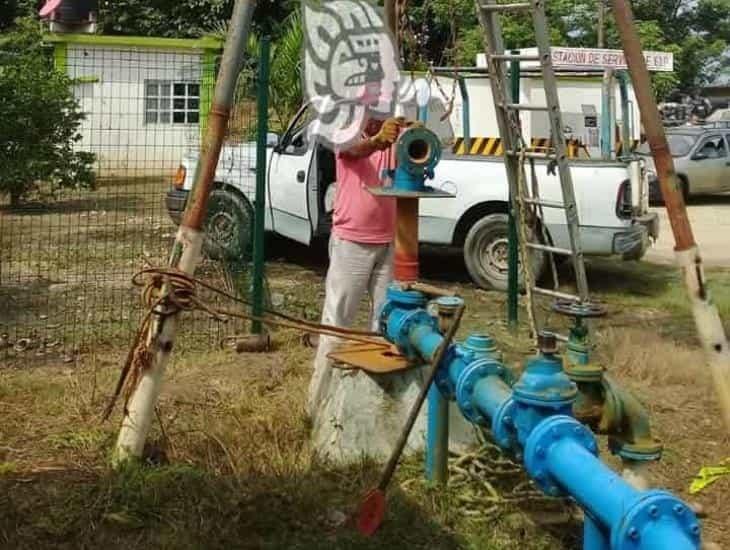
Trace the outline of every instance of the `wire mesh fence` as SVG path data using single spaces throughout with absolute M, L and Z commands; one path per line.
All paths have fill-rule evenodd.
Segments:
M 0 197 L 0 359 L 20 361 L 53 358 L 71 362 L 75 356 L 91 350 L 117 352 L 132 338 L 143 310 L 138 291 L 131 283 L 133 274 L 144 267 L 166 265 L 180 216 L 168 209 L 185 205 L 185 185 L 178 168 L 183 161 L 194 170 L 211 101 L 220 49 L 210 45 L 201 49 L 196 41 L 176 41 L 172 48 L 163 41 L 148 40 L 131 45 L 88 42 L 78 43 L 55 39 L 55 67 L 68 75 L 72 91 L 85 117 L 78 130 L 81 137 L 74 147 L 94 154 L 95 188 L 61 188 L 39 181 L 21 203 L 12 205 L 7 197 Z M 232 205 L 224 200 L 209 212 L 209 225 L 221 239 L 238 237 L 238 257 L 213 252 L 201 265 L 199 275 L 215 284 L 247 294 L 246 276 L 251 244 L 251 210 L 245 200 Z M 240 167 L 256 167 L 255 146 L 246 143 L 253 139 L 256 122 L 254 71 L 243 69 L 239 78 L 237 99 L 218 172 L 236 168 L 249 173 L 241 178 L 241 186 L 254 185 L 253 171 Z M 202 313 L 189 314 L 182 328 L 181 345 L 217 344 L 225 335 L 244 330 L 240 323 L 222 323 Z M 172 187 L 177 174 L 179 190 Z

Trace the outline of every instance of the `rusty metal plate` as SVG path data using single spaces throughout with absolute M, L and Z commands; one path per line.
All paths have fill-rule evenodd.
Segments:
M 456 195 L 435 188 L 426 186 L 424 191 L 416 191 L 400 190 L 393 187 L 377 186 L 368 186 L 367 190 L 374 195 L 379 196 L 402 198 L 454 198 Z
M 404 356 L 400 354 L 396 346 L 390 344 L 386 347 L 373 344 L 360 343 L 344 344 L 326 356 L 334 361 L 333 367 L 344 369 L 360 369 L 367 372 L 380 374 L 406 370 L 420 365 L 420 363 L 412 363 Z M 383 339 L 384 344 L 388 343 Z

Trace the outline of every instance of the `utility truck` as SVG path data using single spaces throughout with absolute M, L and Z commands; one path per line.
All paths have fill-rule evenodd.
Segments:
M 460 248 L 470 276 L 477 285 L 485 288 L 506 289 L 508 268 L 508 187 L 503 159 L 499 157 L 456 155 L 446 148 L 429 185 L 452 194 L 453 198 L 425 199 L 420 201 L 419 231 L 421 243 Z M 307 129 L 315 114 L 313 108 L 305 104 L 298 112 L 282 135 L 268 134 L 265 229 L 306 245 L 329 234 L 336 186 L 335 160 L 333 152 L 307 134 Z M 615 256 L 625 260 L 640 259 L 658 234 L 657 214 L 649 213 L 647 176 L 639 161 L 625 162 L 574 159 L 571 165 L 580 222 L 581 244 L 586 255 Z M 256 143 L 227 143 L 222 150 L 215 177 L 216 184 L 205 229 L 208 236 L 206 250 L 213 255 L 237 254 L 249 248 L 255 191 L 256 165 Z M 178 223 L 191 188 L 198 159 L 197 153 L 190 153 L 183 158 L 172 188 L 167 195 L 166 204 L 172 219 Z M 570 249 L 564 210 L 545 208 L 541 220 L 551 245 Z M 535 169 L 543 199 L 561 202 L 559 177 L 545 161 L 537 160 Z M 543 252 L 535 252 L 531 262 L 538 277 L 547 268 L 547 258 Z

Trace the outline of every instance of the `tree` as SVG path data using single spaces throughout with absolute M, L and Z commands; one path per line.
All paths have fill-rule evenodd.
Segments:
M 10 196 L 12 206 L 16 205 L 40 182 L 46 182 L 55 187 L 93 187 L 94 177 L 92 169 L 94 155 L 74 150 L 74 143 L 80 139 L 78 128 L 83 117 L 71 91 L 71 82 L 67 76 L 54 69 L 49 55 L 42 49 L 39 25 L 30 19 L 19 22 L 19 28 L 5 39 L 0 50 L 0 123 L 0 167 L 0 193 Z

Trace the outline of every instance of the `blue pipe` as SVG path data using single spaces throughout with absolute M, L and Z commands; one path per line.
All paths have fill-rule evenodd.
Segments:
M 583 550 L 610 550 L 610 543 L 607 535 L 596 521 L 592 518 L 590 514 L 586 513 L 584 519 L 583 542 Z
M 613 115 L 611 107 L 611 98 L 613 82 L 613 70 L 605 70 L 602 85 L 602 99 L 601 118 L 600 133 L 601 157 L 605 160 L 610 159 L 611 155 L 613 136 Z
M 429 481 L 440 484 L 446 484 L 448 476 L 448 452 L 449 430 L 449 403 L 435 384 L 432 384 L 428 394 L 428 409 L 426 443 L 426 476 Z
M 553 496 L 568 494 L 585 510 L 588 519 L 584 529 L 584 548 L 591 550 L 657 550 L 661 549 L 688 550 L 700 548 L 700 526 L 692 510 L 673 495 L 662 491 L 638 491 L 597 458 L 598 448 L 593 432 L 573 418 L 571 407 L 576 394 L 576 387 L 563 372 L 561 359 L 554 354 L 554 346 L 546 339 L 539 355 L 529 361 L 519 381 L 512 388 L 505 382 L 506 368 L 495 358 L 478 354 L 464 346 L 452 344 L 445 354 L 442 370 L 435 382 L 445 397 L 456 400 L 461 411 L 467 419 L 477 424 L 490 426 L 495 440 L 502 448 L 522 454 L 527 473 L 545 493 Z M 429 360 L 443 340 L 435 320 L 416 304 L 415 294 L 394 288 L 388 292 L 388 300 L 381 313 L 381 326 L 387 338 L 410 356 L 417 355 Z M 433 400 L 434 414 L 429 417 L 429 444 L 432 460 L 447 455 L 448 447 L 435 441 L 444 434 L 444 427 L 437 425 L 445 416 L 434 408 L 442 404 Z
M 457 79 L 462 99 L 462 117 L 463 135 L 465 152 L 468 154 L 471 148 L 470 121 L 470 103 L 469 96 L 465 80 L 463 76 L 458 76 Z

